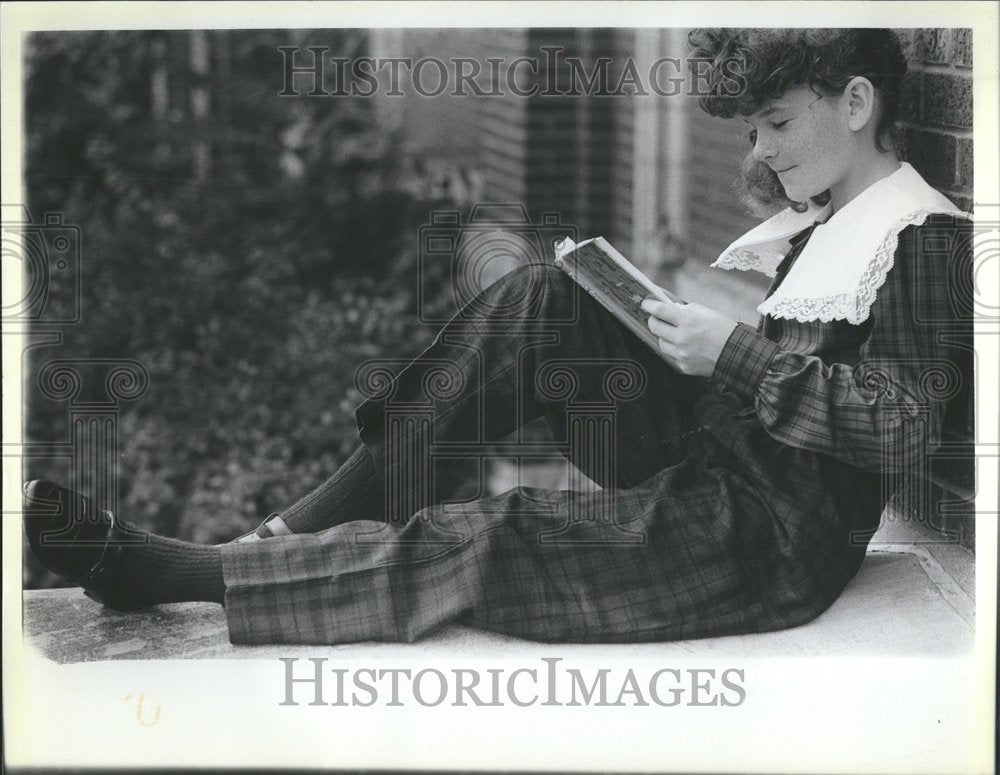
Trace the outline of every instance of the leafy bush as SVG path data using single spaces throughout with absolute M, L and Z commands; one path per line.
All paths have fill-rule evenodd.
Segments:
M 83 232 L 83 322 L 64 328 L 62 342 L 33 349 L 28 365 L 28 439 L 60 442 L 67 438 L 67 405 L 43 398 L 36 385 L 39 367 L 56 358 L 131 358 L 142 363 L 152 377 L 147 395 L 123 404 L 118 423 L 120 511 L 143 527 L 199 542 L 225 541 L 294 501 L 330 475 L 356 445 L 354 368 L 368 358 L 415 356 L 436 332 L 415 322 L 416 230 L 442 202 L 428 198 L 399 139 L 381 132 L 367 103 L 277 97 L 283 67 L 276 47 L 294 41 L 342 50 L 354 40 L 349 33 L 211 32 L 210 76 L 191 71 L 189 32 L 47 33 L 32 36 L 26 90 L 28 198 L 33 215 L 57 211 Z M 27 476 L 65 479 L 66 469 L 52 460 L 29 459 Z M 209 116 L 192 114 L 191 91 L 202 87 L 209 96 Z M 31 563 L 28 585 L 55 583 Z M 53 304 L 67 303 L 65 289 L 54 288 Z M 170 99 L 163 110 L 163 82 Z

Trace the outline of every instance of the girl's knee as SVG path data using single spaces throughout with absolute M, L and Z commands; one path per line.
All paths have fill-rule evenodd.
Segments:
M 509 272 L 497 283 L 503 287 L 503 294 L 508 300 L 504 305 L 504 316 L 522 317 L 528 319 L 551 319 L 553 315 L 553 308 L 561 308 L 568 300 L 572 301 L 574 284 L 567 274 L 552 264 L 540 263 L 522 264 Z
M 565 272 L 549 262 L 524 264 L 513 270 L 507 275 L 511 280 L 541 292 L 553 286 L 560 286 L 570 281 Z

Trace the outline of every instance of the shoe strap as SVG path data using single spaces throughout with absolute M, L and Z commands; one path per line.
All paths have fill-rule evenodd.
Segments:
M 121 560 L 126 535 L 110 510 L 104 509 L 104 513 L 108 516 L 111 524 L 100 556 L 90 569 L 73 579 L 67 579 L 72 583 L 77 584 L 92 592 L 99 594 L 108 589 Z
M 262 524 L 268 527 L 273 536 L 293 535 L 293 531 L 290 530 L 287 525 L 279 515 L 276 513 L 269 516 Z

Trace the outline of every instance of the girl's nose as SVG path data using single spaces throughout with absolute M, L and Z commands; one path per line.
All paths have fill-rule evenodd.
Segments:
M 758 133 L 752 152 L 753 158 L 759 162 L 763 162 L 773 158 L 777 154 L 773 142 L 762 136 L 762 133 Z

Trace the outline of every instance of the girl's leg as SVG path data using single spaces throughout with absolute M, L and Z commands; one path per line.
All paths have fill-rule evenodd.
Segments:
M 485 452 L 529 421 L 544 415 L 555 444 L 575 466 L 604 487 L 627 487 L 642 482 L 676 455 L 674 440 L 690 428 L 693 404 L 701 389 L 701 380 L 680 376 L 557 268 L 540 265 L 516 269 L 489 288 L 446 325 L 432 346 L 411 363 L 368 363 L 357 379 L 377 395 L 356 410 L 363 444 L 329 480 L 279 515 L 293 533 L 313 532 L 358 519 L 404 521 L 422 508 L 439 503 L 446 477 L 464 459 L 475 471 Z M 259 534 L 270 534 L 264 525 Z
M 401 369 L 357 414 L 365 451 L 390 496 L 387 520 L 338 525 L 320 533 L 203 549 L 153 536 L 140 545 L 124 548 L 117 588 L 141 590 L 140 600 L 149 604 L 178 598 L 177 586 L 150 585 L 147 558 L 153 551 L 171 567 L 197 555 L 198 589 L 183 588 L 188 599 L 217 599 L 220 557 L 231 636 L 235 641 L 312 643 L 367 639 L 412 639 L 455 620 L 538 639 L 634 640 L 702 633 L 727 621 L 758 627 L 753 588 L 739 571 L 748 562 L 727 518 L 748 492 L 702 476 L 702 467 L 682 458 L 670 442 L 688 429 L 691 405 L 700 385 L 680 377 L 556 269 L 534 267 L 514 272 L 482 294 L 483 313 L 451 321 L 424 355 Z M 431 507 L 437 457 L 449 464 L 451 452 L 467 455 L 500 440 L 536 416 L 545 416 L 557 441 L 573 434 L 568 414 L 594 412 L 612 429 L 595 455 L 585 444 L 564 446 L 562 451 L 608 490 L 589 495 L 519 488 L 499 497 Z M 671 463 L 670 473 L 651 490 L 634 487 Z M 612 450 L 617 466 L 608 467 L 603 451 Z
M 284 528 L 293 533 L 310 533 L 319 531 L 343 522 L 361 518 L 378 519 L 384 513 L 383 496 L 383 487 L 370 458 L 363 446 L 359 446 L 331 477 L 283 511 L 271 516 L 252 533 L 242 536 L 237 540 L 242 542 L 258 540 L 280 534 L 275 529 L 274 518 L 280 519 Z
M 422 357 L 402 367 L 382 384 L 382 393 L 357 410 L 362 441 L 391 496 L 399 482 L 411 482 L 410 500 L 388 501 L 388 519 L 343 523 L 318 533 L 222 547 L 227 619 L 234 643 L 333 643 L 366 640 L 413 640 L 453 621 L 538 640 L 615 641 L 655 640 L 777 628 L 808 620 L 828 604 L 857 567 L 818 564 L 800 576 L 800 563 L 782 555 L 791 551 L 764 495 L 741 479 L 738 462 L 724 458 L 696 433 L 676 447 L 671 442 L 689 431 L 698 385 L 675 375 L 649 349 L 583 294 L 573 300 L 575 286 L 555 269 L 521 269 L 488 290 L 489 310 L 516 309 L 518 300 L 534 299 L 528 314 L 491 315 L 452 321 Z M 457 455 L 500 440 L 532 417 L 545 416 L 556 440 L 565 439 L 573 412 L 580 408 L 600 413 L 617 408 L 611 445 L 619 463 L 610 470 L 584 447 L 564 447 L 573 461 L 586 464 L 608 489 L 592 494 L 517 488 L 499 496 L 449 504 L 434 503 L 434 472 Z M 618 385 L 626 399 L 608 398 L 608 374 L 628 367 L 645 370 L 645 389 Z M 769 568 L 780 567 L 793 594 L 783 595 L 781 608 L 770 604 Z M 837 522 L 831 515 L 822 514 L 817 531 Z
M 821 548 L 837 544 L 837 521 L 831 509 L 818 505 L 806 553 L 791 544 L 765 497 L 733 471 L 735 461 L 720 465 L 702 448 L 637 488 L 605 490 L 588 494 L 517 488 L 500 496 L 427 508 L 403 524 L 357 521 L 320 532 L 221 547 L 225 587 L 225 614 L 233 643 L 331 644 L 360 641 L 415 641 L 452 622 L 539 641 L 628 642 L 677 639 L 777 629 L 808 621 L 829 605 L 858 568 L 864 549 L 850 558 Z

